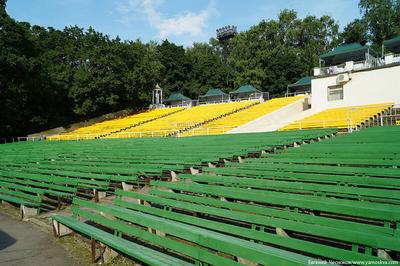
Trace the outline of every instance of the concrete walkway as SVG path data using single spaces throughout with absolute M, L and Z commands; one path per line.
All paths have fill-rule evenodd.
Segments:
M 27 222 L 19 221 L 6 214 L 0 213 L 0 265 L 19 265 L 62 266 L 79 265 L 77 261 L 70 257 L 65 249 L 54 241 L 54 239 L 52 235 L 39 229 Z

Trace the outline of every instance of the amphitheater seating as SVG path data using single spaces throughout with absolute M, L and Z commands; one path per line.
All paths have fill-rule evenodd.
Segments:
M 206 121 L 216 120 L 240 109 L 248 107 L 258 103 L 258 101 L 242 101 L 244 102 L 239 102 L 216 104 L 212 104 L 196 106 L 166 117 L 135 127 L 120 133 L 121 134 L 115 134 L 108 136 L 108 138 L 141 137 L 158 137 L 167 136 L 197 125 L 205 122 Z
M 39 206 L 55 193 L 74 194 L 71 209 L 72 215 L 55 215 L 53 226 L 62 225 L 146 264 L 161 265 L 211 264 L 216 265 L 266 264 L 277 265 L 309 265 L 310 260 L 369 261 L 371 265 L 400 260 L 400 243 L 398 228 L 400 220 L 400 126 L 370 128 L 344 135 L 334 135 L 337 129 L 295 130 L 265 133 L 222 135 L 182 138 L 114 139 L 102 140 L 17 143 L 0 145 L 0 199 L 17 204 Z M 102 203 L 89 201 L 81 189 L 101 189 L 102 183 L 104 191 L 111 191 L 117 196 Z M 147 188 L 135 191 L 120 190 L 120 182 L 138 182 L 143 175 L 151 177 Z M 178 175 L 172 179 L 161 178 L 167 171 L 175 171 Z M 189 174 L 192 167 L 199 169 L 201 173 Z
M 398 167 L 400 157 L 400 127 L 393 126 L 371 128 L 345 135 L 341 135 L 324 140 L 298 138 L 310 144 L 280 149 L 275 145 L 267 145 L 275 149 L 266 149 L 257 157 L 247 157 L 239 161 L 227 161 L 220 167 L 202 166 L 202 173 L 197 174 L 179 173 L 177 181 L 152 180 L 148 192 L 116 190 L 113 202 L 102 204 L 74 198 L 72 210 L 73 215 L 104 227 L 125 239 L 133 237 L 148 248 L 167 253 L 173 257 L 184 258 L 188 263 L 222 265 L 242 263 L 253 264 L 290 265 L 309 264 L 310 260 L 324 259 L 338 261 L 368 261 L 372 265 L 400 259 L 400 240 L 398 236 L 398 226 L 400 219 L 400 171 Z M 284 133 L 301 134 L 302 131 L 273 132 L 275 138 Z M 81 221 L 66 217 L 72 223 Z
M 41 208 L 50 201 L 56 201 L 58 208 L 60 203 L 71 200 L 75 196 L 98 198 L 100 194 L 112 192 L 115 188 L 128 187 L 138 187 L 152 178 L 160 178 L 166 174 L 179 173 L 210 164 L 218 164 L 224 159 L 233 159 L 284 145 L 291 145 L 295 142 L 299 142 L 320 136 L 334 133 L 336 130 L 326 130 L 296 131 L 249 134 L 239 134 L 232 136 L 216 136 L 185 138 L 154 138 L 132 139 L 90 140 L 85 141 L 25 142 L 1 145 L 0 170 L 0 196 L 3 200 L 24 205 L 35 205 Z
M 140 113 L 119 118 L 105 121 L 101 122 L 88 126 L 79 128 L 73 131 L 51 137 L 48 139 L 72 140 L 76 140 L 77 138 L 92 139 L 118 131 L 122 130 L 155 120 L 174 113 L 183 110 L 183 108 L 165 108 L 161 109 L 158 109 L 140 112 Z
M 378 104 L 357 106 L 328 109 L 300 120 L 291 123 L 280 129 L 282 130 L 303 129 L 320 128 L 324 128 L 328 127 L 344 129 L 356 128 L 368 122 L 379 114 L 391 107 L 394 103 L 387 103 L 383 104 Z
M 214 265 L 241 265 L 234 261 L 235 257 L 261 263 L 268 261 L 275 265 L 306 265 L 308 258 L 304 256 L 285 251 L 221 233 L 216 232 L 208 228 L 201 228 L 197 225 L 189 224 L 179 220 L 166 218 L 154 213 L 144 212 L 135 210 L 138 205 L 119 199 L 115 200 L 115 204 L 98 204 L 88 201 L 75 199 L 73 203 L 72 212 L 79 217 L 88 219 L 101 225 L 126 235 L 135 237 L 142 241 L 146 241 L 149 245 L 165 248 L 180 256 L 187 256 L 192 263 L 203 262 Z M 117 191 L 117 195 L 127 197 L 131 196 L 131 192 Z M 222 253 L 227 254 L 221 257 Z M 58 220 L 58 215 L 54 217 Z M 159 261 L 157 265 L 162 265 Z M 170 215 L 174 215 L 171 211 Z
M 304 98 L 304 96 L 297 96 L 293 97 L 275 98 L 251 107 L 242 111 L 225 117 L 206 124 L 199 128 L 194 129 L 182 135 L 204 135 L 223 134 L 231 130 L 236 127 L 243 125 L 253 120 L 277 110 L 298 100 Z

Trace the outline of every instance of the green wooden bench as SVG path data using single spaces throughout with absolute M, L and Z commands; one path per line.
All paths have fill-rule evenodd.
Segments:
M 349 174 L 361 176 L 380 177 L 400 178 L 400 170 L 393 168 L 383 168 L 361 167 L 336 166 L 318 165 L 312 165 L 290 164 L 277 163 L 273 164 L 253 163 L 245 163 L 227 162 L 226 165 L 230 167 L 236 167 L 242 169 L 247 169 L 269 171 L 291 172 L 310 173 L 335 174 Z
M 120 225 L 120 231 L 124 231 L 121 224 L 112 220 L 104 221 L 105 218 L 86 210 L 88 208 L 96 210 L 142 227 L 149 228 L 159 231 L 159 237 L 163 240 L 152 242 L 162 246 L 167 239 L 163 234 L 174 236 L 193 243 L 237 257 L 262 264 L 266 262 L 276 265 L 301 265 L 307 264 L 309 258 L 282 250 L 258 244 L 238 238 L 179 222 L 131 210 L 113 205 L 97 204 L 92 202 L 75 199 L 73 210 L 75 214 L 114 229 L 118 229 L 118 225 Z M 184 249 L 178 250 L 178 246 L 164 244 L 166 248 L 173 249 L 186 255 L 193 256 L 197 260 L 219 265 L 222 263 L 225 265 L 237 265 L 235 261 L 204 250 L 199 254 L 199 249 L 189 244 L 184 244 Z M 131 234 L 146 240 L 150 240 L 149 233 L 153 238 L 155 234 L 130 226 Z M 186 250 L 191 246 L 198 251 L 194 253 Z M 175 245 L 180 242 L 175 241 Z
M 325 184 L 315 183 L 305 182 L 301 180 L 292 181 L 274 180 L 255 178 L 248 177 L 248 178 L 229 176 L 201 175 L 180 174 L 178 178 L 183 179 L 190 180 L 201 183 L 220 185 L 231 187 L 257 188 L 267 190 L 284 191 L 288 193 L 294 193 L 315 194 L 329 196 L 335 196 L 344 198 L 367 199 L 372 201 L 394 203 L 400 204 L 400 190 L 393 190 L 374 188 L 368 188 Z
M 358 217 L 396 222 L 400 221 L 400 206 L 391 204 L 341 199 L 319 196 L 301 195 L 282 192 L 253 190 L 240 188 L 195 184 L 176 182 L 175 183 L 159 181 L 151 181 L 150 185 L 157 187 L 190 192 L 193 193 L 214 195 L 222 197 L 233 198 L 240 200 L 252 201 L 266 204 L 270 204 L 278 206 L 285 206 L 294 207 L 344 215 Z
M 18 185 L 5 182 L 0 182 L 0 200 L 20 205 L 20 211 L 22 219 L 30 217 L 36 215 L 40 212 L 40 207 L 42 200 L 42 193 L 37 189 L 31 189 L 31 193 L 27 193 L 28 189 L 26 187 Z
M 108 233 L 93 226 L 89 225 L 74 218 L 69 216 L 55 215 L 51 217 L 55 221 L 82 234 L 86 235 L 92 239 L 100 242 L 108 246 L 113 249 L 130 256 L 136 259 L 149 265 L 169 265 L 173 266 L 178 265 L 191 265 L 186 262 L 165 254 L 143 246 L 132 242 L 118 236 Z M 95 256 L 92 254 L 93 258 Z
M 387 177 L 371 178 L 367 176 L 344 175 L 344 174 L 339 175 L 319 173 L 304 173 L 286 172 L 270 171 L 258 170 L 235 168 L 215 168 L 203 167 L 202 169 L 203 173 L 212 174 L 216 174 L 226 176 L 233 176 L 244 177 L 259 178 L 277 180 L 283 180 L 319 182 L 320 183 L 346 185 L 370 187 L 394 188 L 398 188 L 400 185 L 399 179 Z
M 376 257 L 348 250 L 338 248 L 300 239 L 278 235 L 266 231 L 258 230 L 256 226 L 253 228 L 242 227 L 216 220 L 210 220 L 193 216 L 179 212 L 173 211 L 169 202 L 172 202 L 167 200 L 163 209 L 157 208 L 142 204 L 137 204 L 120 199 L 124 197 L 139 199 L 149 204 L 161 204 L 166 199 L 132 192 L 116 191 L 118 197 L 113 202 L 119 206 L 147 213 L 161 217 L 189 224 L 194 225 L 228 234 L 232 234 L 236 236 L 263 242 L 267 244 L 277 245 L 282 247 L 300 251 L 335 260 L 367 260 L 372 261 L 377 259 Z M 185 208 L 181 205 L 178 207 L 192 213 L 192 208 Z M 190 196 L 185 197 L 189 198 Z

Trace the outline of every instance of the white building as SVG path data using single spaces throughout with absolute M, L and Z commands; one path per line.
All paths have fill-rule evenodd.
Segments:
M 320 111 L 325 109 L 348 106 L 352 106 L 393 102 L 400 105 L 400 60 L 397 60 L 400 56 L 393 54 L 388 54 L 384 60 L 377 57 L 375 53 L 367 46 L 362 46 L 359 44 L 351 44 L 342 46 L 320 57 L 330 63 L 328 66 L 315 68 L 313 77 L 311 83 L 311 88 L 312 96 L 311 103 L 313 111 Z

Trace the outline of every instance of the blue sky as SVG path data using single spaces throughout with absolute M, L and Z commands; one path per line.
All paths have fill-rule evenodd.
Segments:
M 76 25 L 86 28 L 91 26 L 97 30 L 113 37 L 119 36 L 123 39 L 130 40 L 140 39 L 146 42 L 152 40 L 159 41 L 167 38 L 180 45 L 189 46 L 194 42 L 207 41 L 214 36 L 216 28 L 227 25 L 236 25 L 239 31 L 247 30 L 251 26 L 256 24 L 263 19 L 275 19 L 281 9 L 293 9 L 298 12 L 299 18 L 308 15 L 330 15 L 337 21 L 342 28 L 349 22 L 361 16 L 358 7 L 358 0 L 7 0 L 7 12 L 15 19 L 47 27 L 51 26 L 62 30 L 65 26 Z

